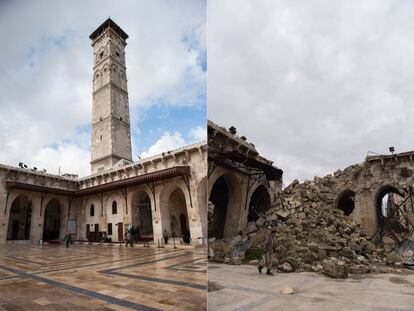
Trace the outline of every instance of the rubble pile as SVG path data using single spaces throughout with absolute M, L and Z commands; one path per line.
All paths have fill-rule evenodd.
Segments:
M 321 272 L 333 277 L 342 278 L 347 277 L 348 273 L 356 274 L 372 272 L 392 272 L 397 270 L 404 258 L 395 252 L 395 245 L 389 244 L 375 244 L 370 241 L 360 226 L 349 217 L 344 215 L 342 211 L 333 207 L 333 198 L 329 189 L 329 179 L 319 179 L 317 183 L 308 181 L 301 184 L 295 181 L 284 190 L 279 196 L 280 200 L 270 209 L 260 216 L 256 222 L 249 222 L 244 230 L 237 236 L 231 238 L 214 241 L 210 241 L 210 256 L 213 261 L 224 262 L 233 264 L 250 263 L 257 263 L 263 252 L 264 236 L 268 226 L 274 228 L 273 239 L 274 243 L 275 267 L 282 272 L 305 271 Z

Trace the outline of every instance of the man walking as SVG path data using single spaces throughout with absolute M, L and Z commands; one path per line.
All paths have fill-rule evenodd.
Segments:
M 272 232 L 274 231 L 271 226 L 268 226 L 266 231 L 265 234 L 264 244 L 265 250 L 264 258 L 262 258 L 262 262 L 259 263 L 258 269 L 259 273 L 262 273 L 263 266 L 263 262 L 267 269 L 266 275 L 274 275 L 271 271 L 273 260 L 273 239 Z
M 126 235 L 126 246 L 127 248 L 128 244 L 132 247 L 133 247 L 132 235 L 130 230 L 127 230 Z
M 68 248 L 70 243 L 71 243 L 72 239 L 71 235 L 67 232 L 66 233 L 66 234 L 64 238 L 64 240 L 66 244 L 66 248 Z

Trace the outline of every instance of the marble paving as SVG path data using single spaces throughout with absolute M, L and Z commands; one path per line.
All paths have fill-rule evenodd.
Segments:
M 245 311 L 249 310 L 308 311 L 408 311 L 414 311 L 414 273 L 406 270 L 400 274 L 370 274 L 362 276 L 353 276 L 344 280 L 333 279 L 316 273 L 277 273 L 273 276 L 259 275 L 256 267 L 243 265 L 241 266 L 221 265 L 209 263 L 208 268 L 208 311 L 219 311 L 234 310 Z M 294 288 L 295 294 L 289 295 L 283 295 L 280 290 L 285 287 Z
M 74 244 L 67 249 L 63 244 L 38 246 L 14 244 L 0 246 L 0 311 L 55 310 L 98 310 L 102 311 L 119 310 L 206 310 L 207 300 L 207 263 L 205 248 L 145 248 L 138 244 L 132 248 L 116 245 L 111 246 L 101 245 L 86 245 Z

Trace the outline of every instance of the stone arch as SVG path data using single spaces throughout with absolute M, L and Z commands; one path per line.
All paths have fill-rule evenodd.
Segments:
M 169 196 L 168 207 L 170 213 L 170 217 L 175 216 L 179 221 L 179 232 L 171 232 L 171 235 L 179 237 L 184 235 L 185 231 L 190 231 L 188 212 L 187 214 L 187 208 L 186 199 L 184 193 L 181 188 L 177 187 Z
M 61 222 L 61 215 L 62 209 L 60 201 L 55 198 L 51 198 L 45 206 L 44 214 L 43 231 L 43 241 L 57 240 L 59 239 L 61 228 L 64 226 Z
M 375 200 L 375 207 L 377 218 L 377 222 L 378 226 L 382 226 L 384 224 L 384 220 L 388 217 L 389 204 L 395 204 L 394 200 L 397 198 L 404 198 L 404 191 L 397 186 L 392 185 L 384 185 L 379 188 L 376 193 Z
M 188 210 L 189 205 L 190 205 L 189 201 L 188 192 L 185 187 L 185 186 L 178 182 L 166 185 L 162 190 L 160 196 L 160 209 L 162 220 L 162 231 L 167 230 L 172 236 L 174 235 L 178 237 L 182 236 L 183 229 L 189 230 L 191 236 L 191 229 L 189 219 L 191 215 Z M 172 217 L 175 216 L 177 220 L 180 218 L 180 214 L 183 214 L 186 218 L 186 224 L 187 228 L 182 228 L 180 227 L 178 232 L 172 232 L 171 223 Z
M 242 206 L 242 188 L 236 176 L 232 173 L 225 173 L 213 179 L 213 180 L 209 196 L 208 227 L 208 232 L 209 236 L 218 239 L 236 234 L 239 228 L 239 222 Z
M 143 189 L 133 193 L 131 200 L 131 222 L 134 227 L 138 227 L 141 237 L 153 239 L 154 235 L 153 220 L 153 213 L 152 206 L 151 197 L 147 191 Z
M 114 72 L 112 73 L 117 74 L 118 72 L 118 67 L 115 65 L 111 65 L 111 72 Z
M 356 193 L 352 190 L 346 189 L 339 195 L 336 201 L 335 207 L 338 209 L 342 210 L 346 216 L 349 216 L 354 212 L 355 208 L 355 197 Z
M 6 239 L 9 240 L 26 240 L 30 239 L 30 229 L 31 225 L 32 209 L 31 202 L 26 195 L 20 193 L 13 201 L 11 205 L 9 216 L 7 236 Z
M 207 235 L 207 182 L 207 177 L 205 177 L 198 183 L 197 188 L 197 199 L 198 213 L 200 217 L 200 220 L 202 229 L 202 233 L 205 238 Z
M 271 200 L 270 195 L 267 189 L 264 185 L 258 185 L 252 193 L 251 197 L 250 197 L 248 217 L 248 222 L 255 221 L 258 219 L 260 214 L 266 212 L 271 206 Z
M 167 230 L 172 236 L 171 225 L 171 218 L 174 214 L 170 210 L 171 204 L 170 199 L 173 192 L 178 190 L 183 196 L 183 200 L 182 205 L 183 209 L 185 206 L 185 214 L 188 219 L 190 219 L 192 215 L 192 212 L 190 204 L 190 199 L 188 191 L 183 181 L 179 180 L 175 180 L 163 185 L 159 194 L 159 207 L 157 204 L 161 218 L 161 222 L 162 226 L 161 231 Z M 189 228 L 191 236 L 193 236 L 191 230 L 191 225 Z M 196 198 L 191 198 L 194 200 Z M 177 236 L 179 233 L 177 231 Z

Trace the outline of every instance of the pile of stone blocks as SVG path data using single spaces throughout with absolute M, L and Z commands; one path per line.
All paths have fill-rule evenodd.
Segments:
M 214 261 L 238 264 L 245 261 L 245 252 L 236 252 L 237 256 L 232 255 L 239 245 L 250 241 L 250 250 L 264 250 L 264 236 L 268 226 L 272 227 L 275 231 L 273 235 L 275 261 L 274 266 L 281 272 L 306 271 L 321 272 L 333 277 L 340 278 L 347 277 L 348 273 L 355 274 L 374 272 L 395 272 L 401 265 L 403 258 L 395 253 L 395 245 L 389 244 L 375 244 L 368 239 L 362 228 L 340 210 L 333 207 L 332 198 L 326 197 L 330 192 L 313 191 L 311 184 L 307 183 L 300 184 L 296 181 L 280 193 L 280 202 L 260 216 L 257 221 L 248 223 L 240 235 L 234 237 L 216 241 L 210 241 L 210 256 Z M 250 263 L 257 263 L 256 259 Z

